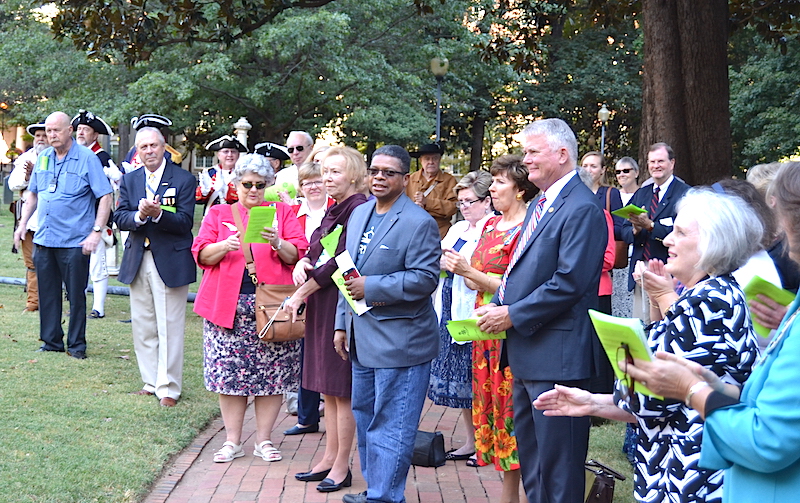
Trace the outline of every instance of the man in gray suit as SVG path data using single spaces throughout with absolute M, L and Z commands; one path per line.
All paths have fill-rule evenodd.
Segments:
M 557 119 L 535 121 L 523 130 L 524 163 L 528 169 L 530 179 L 542 192 L 537 204 L 531 204 L 519 239 L 512 253 L 509 266 L 491 303 L 478 311 L 480 329 L 492 333 L 507 330 L 506 351 L 514 378 L 513 397 L 515 427 L 522 477 L 529 503 L 583 503 L 585 478 L 583 466 L 587 452 L 590 418 L 549 417 L 533 409 L 532 401 L 557 383 L 586 389 L 603 354 L 586 310 L 597 307 L 599 280 L 608 237 L 603 212 L 592 192 L 582 183 L 576 171 L 577 145 L 575 135 L 564 121 Z
M 437 224 L 431 216 L 405 195 L 411 158 L 403 147 L 388 145 L 375 150 L 368 173 L 370 189 L 375 198 L 355 209 L 348 222 L 346 246 L 361 276 L 346 280 L 347 289 L 355 300 L 363 299 L 371 309 L 358 317 L 340 296 L 335 327 L 334 346 L 341 356 L 353 360 L 352 405 L 357 428 L 357 439 L 362 471 L 367 484 L 366 493 L 345 495 L 343 502 L 402 502 L 417 429 L 428 383 L 431 361 L 438 353 L 437 319 L 431 301 L 431 294 L 436 289 L 439 274 L 440 242 Z

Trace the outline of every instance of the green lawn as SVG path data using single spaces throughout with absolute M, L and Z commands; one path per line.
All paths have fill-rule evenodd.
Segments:
M 118 322 L 129 317 L 129 297 L 108 295 L 105 319 L 87 321 L 88 360 L 79 361 L 60 353 L 38 353 L 38 314 L 21 314 L 25 304 L 25 294 L 20 286 L 0 285 L 0 435 L 0 501 L 27 502 L 139 502 L 160 473 L 165 462 L 187 445 L 218 413 L 217 396 L 204 390 L 202 382 L 202 320 L 192 312 L 192 304 L 187 304 L 186 341 L 183 396 L 176 408 L 162 408 L 154 398 L 128 395 L 142 386 L 133 351 L 131 325 Z M 8 212 L 1 212 L 0 220 L 0 276 L 24 278 L 23 256 L 10 254 L 13 222 Z M 90 293 L 86 301 L 90 307 L 92 299 Z

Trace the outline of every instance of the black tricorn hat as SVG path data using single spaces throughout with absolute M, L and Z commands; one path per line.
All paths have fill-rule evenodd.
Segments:
M 444 149 L 442 145 L 437 142 L 433 143 L 427 144 L 420 147 L 418 151 L 414 152 L 410 152 L 409 155 L 414 158 L 418 158 L 423 155 L 430 154 L 435 154 L 444 155 Z
M 71 124 L 74 129 L 77 129 L 77 125 L 87 125 L 93 129 L 99 134 L 110 135 L 114 135 L 113 131 L 109 125 L 99 117 L 95 116 L 92 112 L 84 110 L 80 110 L 78 114 L 72 119 Z
M 42 122 L 28 125 L 25 130 L 32 136 L 34 136 L 35 132 L 41 130 L 45 130 L 45 124 L 43 120 Z
M 255 145 L 254 152 L 263 156 L 278 159 L 283 161 L 291 159 L 288 153 L 285 146 L 283 146 L 268 142 L 266 142 Z
M 229 148 L 239 150 L 237 151 L 247 153 L 249 152 L 248 148 L 236 139 L 229 135 L 225 135 L 209 143 L 205 147 L 205 149 L 211 151 L 218 151 L 222 149 Z
M 144 127 L 154 127 L 159 129 L 172 126 L 172 121 L 164 116 L 156 114 L 144 114 L 137 117 L 133 117 L 131 120 L 131 125 L 136 131 Z

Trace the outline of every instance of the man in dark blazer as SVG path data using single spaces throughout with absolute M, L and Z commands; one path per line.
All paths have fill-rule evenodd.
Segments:
M 372 308 L 358 317 L 340 296 L 337 312 L 334 346 L 341 356 L 353 360 L 352 406 L 357 428 L 357 440 L 362 472 L 367 484 L 367 493 L 344 495 L 344 503 L 372 501 L 402 502 L 416 434 L 430 375 L 430 362 L 438 353 L 438 324 L 431 300 L 438 283 L 441 248 L 438 228 L 434 219 L 405 195 L 411 158 L 406 150 L 396 145 L 388 145 L 375 150 L 369 170 L 369 187 L 375 198 L 354 209 L 348 223 L 346 246 L 361 276 L 347 280 L 345 284 L 354 299 L 363 301 Z
M 576 170 L 577 146 L 575 135 L 566 123 L 559 119 L 546 119 L 531 123 L 522 132 L 525 163 L 531 182 L 544 192 L 530 206 L 508 268 L 491 303 L 477 311 L 481 318 L 478 323 L 482 330 L 492 333 L 507 331 L 505 351 L 514 376 L 513 395 L 515 429 L 523 482 L 529 503 L 583 503 L 585 477 L 583 465 L 587 454 L 590 418 L 548 417 L 533 409 L 532 401 L 557 383 L 586 389 L 596 369 L 594 358 L 599 342 L 594 333 L 587 311 L 597 308 L 599 282 L 608 235 L 605 217 L 593 194 L 581 181 Z
M 658 259 L 665 263 L 668 257 L 667 248 L 663 244 L 663 239 L 673 230 L 673 222 L 676 215 L 676 204 L 690 188 L 687 184 L 674 176 L 675 158 L 672 148 L 665 143 L 656 143 L 650 146 L 648 154 L 648 169 L 654 183 L 639 188 L 631 199 L 629 203 L 646 209 L 647 213 L 633 216 L 623 224 L 622 237 L 626 242 L 634 244 L 629 269 L 629 290 L 634 290 L 634 305 L 632 315 L 649 323 L 649 302 L 643 298 L 641 287 L 633 280 L 633 273 L 637 262 Z
M 137 359 L 144 386 L 133 394 L 156 395 L 162 406 L 173 407 L 181 395 L 185 316 L 188 285 L 196 280 L 196 267 L 191 252 L 196 180 L 193 175 L 165 158 L 165 139 L 158 129 L 145 127 L 137 132 L 135 143 L 139 158 L 144 164 L 144 169 L 135 170 L 123 176 L 120 188 L 120 201 L 113 218 L 120 230 L 130 231 L 118 276 L 120 282 L 130 284 L 132 331 Z

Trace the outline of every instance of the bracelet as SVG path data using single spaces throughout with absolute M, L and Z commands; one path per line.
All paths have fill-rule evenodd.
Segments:
M 282 247 L 282 241 L 279 237 L 279 242 L 277 247 L 272 245 L 271 246 L 272 250 L 277 251 L 279 251 Z
M 691 404 L 691 400 L 694 395 L 698 392 L 704 388 L 710 385 L 705 381 L 700 381 L 692 385 L 686 397 L 685 402 L 688 408 L 692 408 Z

